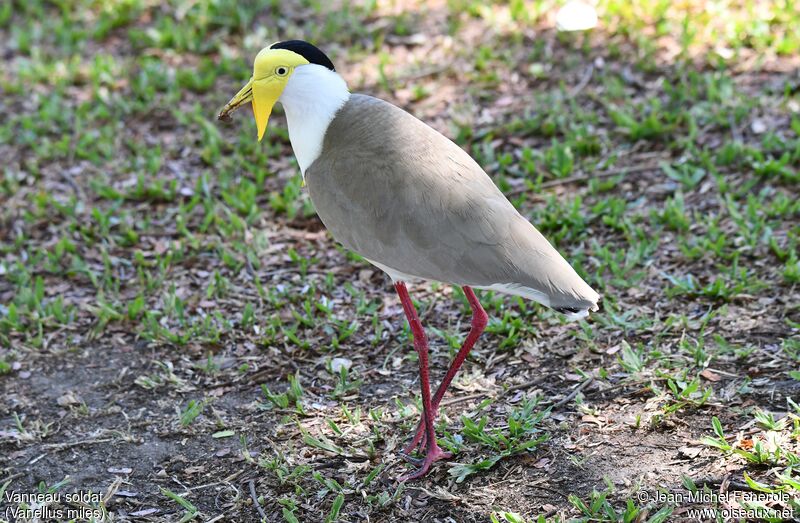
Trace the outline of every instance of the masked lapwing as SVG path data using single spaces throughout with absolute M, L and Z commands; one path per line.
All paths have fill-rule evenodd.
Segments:
M 257 53 L 251 80 L 223 108 L 221 119 L 248 102 L 252 104 L 259 141 L 263 136 L 274 104 L 281 103 L 285 112 L 291 144 L 317 214 L 336 240 L 390 275 L 411 329 L 418 357 L 423 413 L 416 433 L 403 454 L 420 468 L 399 479 L 403 481 L 424 476 L 435 461 L 451 456 L 438 446 L 433 427 L 439 405 L 445 391 L 489 320 L 472 288 L 485 289 L 528 298 L 577 319 L 597 309 L 599 297 L 537 229 L 521 216 L 478 164 L 467 153 L 443 135 L 405 111 L 385 101 L 363 94 L 352 94 L 328 57 L 316 47 L 304 41 L 293 40 L 275 43 Z M 472 309 L 471 329 L 435 393 L 431 393 L 428 366 L 428 341 L 406 286 L 406 281 L 430 280 L 461 286 Z M 424 455 L 420 460 L 409 457 L 418 446 Z

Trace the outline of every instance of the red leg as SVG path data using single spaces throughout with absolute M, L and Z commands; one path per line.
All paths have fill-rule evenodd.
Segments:
M 420 468 L 415 472 L 399 478 L 401 482 L 422 477 L 427 473 L 433 463 L 441 459 L 451 457 L 450 453 L 442 451 L 438 446 L 435 436 L 434 427 L 435 410 L 432 405 L 428 367 L 428 343 L 422 326 L 404 283 L 396 282 L 395 288 L 399 296 L 413 335 L 414 345 L 419 357 L 419 368 L 425 425 L 427 442 L 427 452 Z
M 484 330 L 488 322 L 488 316 L 474 292 L 469 286 L 462 286 L 463 290 L 471 307 L 473 315 L 470 330 L 462 346 L 457 353 L 447 372 L 437 390 L 432 400 L 432 405 L 435 414 L 438 414 L 438 406 L 448 387 L 479 337 Z M 426 433 L 425 420 L 421 420 L 414 437 L 403 451 L 406 455 L 410 454 L 421 442 L 423 449 Z

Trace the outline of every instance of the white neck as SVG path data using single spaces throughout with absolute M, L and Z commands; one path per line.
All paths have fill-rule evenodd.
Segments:
M 350 95 L 346 83 L 337 73 L 317 64 L 306 64 L 296 68 L 290 77 L 279 101 L 283 105 L 287 120 L 291 144 L 303 176 L 306 170 L 320 155 L 326 130 L 337 112 L 345 103 Z

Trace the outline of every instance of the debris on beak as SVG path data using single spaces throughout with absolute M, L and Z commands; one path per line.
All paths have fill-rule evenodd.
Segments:
M 218 120 L 225 121 L 230 121 L 231 119 L 230 114 L 243 105 L 252 101 L 253 95 L 252 91 L 253 85 L 252 77 L 248 82 L 222 109 L 218 116 Z

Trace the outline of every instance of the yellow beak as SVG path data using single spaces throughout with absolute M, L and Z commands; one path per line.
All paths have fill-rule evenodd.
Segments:
M 244 104 L 252 100 L 252 91 L 253 79 L 251 78 L 249 82 L 224 106 L 218 116 L 218 120 L 230 120 L 230 114 Z
M 282 93 L 286 83 L 269 78 L 256 81 L 252 79 L 228 102 L 220 113 L 218 119 L 223 120 L 227 120 L 230 114 L 241 106 L 248 102 L 251 102 L 256 123 L 259 142 L 263 138 L 272 109 Z

